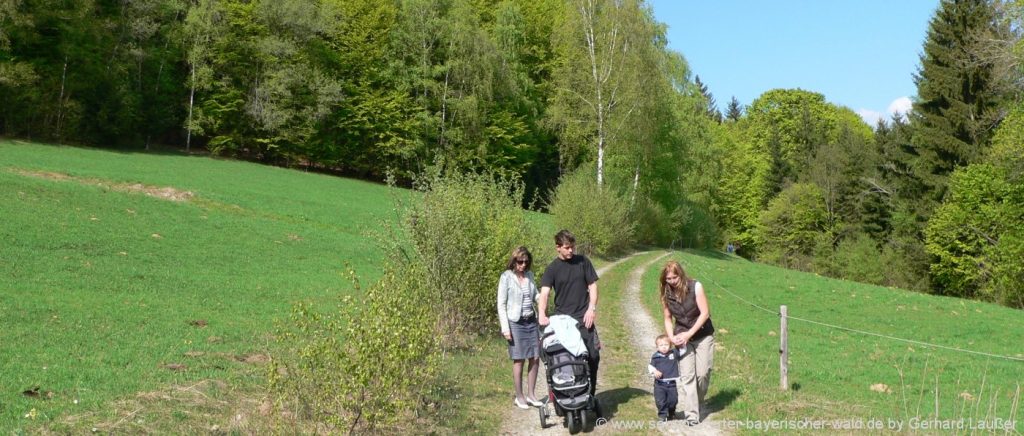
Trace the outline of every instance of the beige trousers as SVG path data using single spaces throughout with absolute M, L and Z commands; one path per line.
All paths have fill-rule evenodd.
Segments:
M 687 350 L 680 362 L 680 383 L 682 384 L 683 396 L 681 403 L 685 419 L 701 420 L 700 407 L 703 403 L 709 387 L 713 365 L 714 343 L 714 335 L 709 335 L 695 342 L 688 342 L 686 346 Z

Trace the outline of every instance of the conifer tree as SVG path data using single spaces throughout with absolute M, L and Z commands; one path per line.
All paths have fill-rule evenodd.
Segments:
M 1009 32 L 1004 21 L 998 19 L 992 0 L 943 0 L 929 26 L 919 69 L 914 78 L 918 89 L 918 98 L 914 104 L 910 122 L 914 134 L 912 146 L 917 157 L 912 164 L 915 177 L 920 180 L 925 192 L 906 193 L 916 198 L 923 198 L 929 205 L 924 209 L 929 210 L 940 201 L 945 193 L 946 180 L 955 168 L 967 165 L 978 160 L 988 146 L 991 135 L 1002 116 L 999 106 L 1003 99 L 995 60 L 979 56 L 976 49 L 980 41 Z
M 707 86 L 703 83 L 698 74 L 695 78 L 695 86 L 698 88 L 704 99 L 706 106 L 704 110 L 709 118 L 721 124 L 723 118 L 721 113 L 717 108 L 717 103 Z
M 742 115 L 743 108 L 738 101 L 734 95 L 730 101 L 728 105 L 726 113 L 725 118 L 734 122 L 738 121 Z

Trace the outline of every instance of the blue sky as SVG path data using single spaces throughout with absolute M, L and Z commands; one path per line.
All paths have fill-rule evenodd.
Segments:
M 685 55 L 693 72 L 706 84 L 722 109 L 734 95 L 742 105 L 748 105 L 765 91 L 776 88 L 799 88 L 820 93 L 830 102 L 848 107 L 859 114 L 873 126 L 879 115 L 888 119 L 893 110 L 905 111 L 916 92 L 912 74 L 917 71 L 928 24 L 940 0 L 650 0 L 657 20 L 668 25 L 669 47 Z

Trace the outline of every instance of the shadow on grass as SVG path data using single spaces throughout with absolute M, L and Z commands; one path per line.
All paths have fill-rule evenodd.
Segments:
M 734 402 L 743 393 L 739 390 L 733 389 L 729 389 L 720 391 L 711 397 L 706 399 L 706 406 L 703 408 L 701 420 L 703 420 L 707 415 L 719 412 L 725 409 L 730 404 Z
M 641 396 L 650 396 L 650 393 L 641 389 L 629 387 L 620 388 L 599 392 L 597 398 L 599 402 L 603 417 L 609 420 L 615 417 L 618 410 L 619 405 L 627 402 L 633 398 Z

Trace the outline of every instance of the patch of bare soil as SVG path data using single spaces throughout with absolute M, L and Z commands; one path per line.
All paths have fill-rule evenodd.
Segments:
M 161 187 L 146 185 L 139 183 L 116 183 L 96 178 L 90 178 L 76 177 L 62 173 L 47 171 L 34 171 L 18 169 L 13 169 L 14 173 L 26 176 L 50 180 L 63 181 L 72 181 L 87 185 L 97 186 L 119 192 L 140 193 L 153 197 L 166 200 L 180 202 L 190 200 L 196 195 L 190 191 L 186 191 L 171 187 Z
M 237 360 L 241 362 L 252 364 L 261 364 L 270 362 L 270 358 L 269 355 L 261 353 L 255 353 L 246 355 L 237 356 Z

